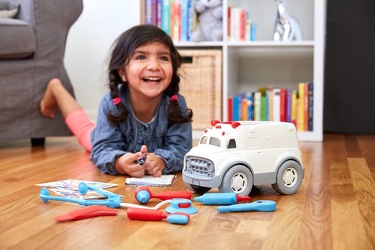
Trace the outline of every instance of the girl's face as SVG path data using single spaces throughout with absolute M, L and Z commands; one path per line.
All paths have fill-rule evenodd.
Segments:
M 169 85 L 171 81 L 173 72 L 172 63 L 169 48 L 165 45 L 159 42 L 151 42 L 137 48 L 131 57 L 129 62 L 124 70 L 119 71 L 120 75 L 125 75 L 126 80 L 128 83 L 130 93 L 133 98 L 150 98 L 159 97 Z

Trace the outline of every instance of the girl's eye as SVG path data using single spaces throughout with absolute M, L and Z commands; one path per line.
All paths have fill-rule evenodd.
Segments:
M 163 61 L 169 61 L 169 57 L 165 56 L 163 56 L 159 58 Z
M 137 60 L 143 60 L 147 58 L 143 55 L 139 55 L 137 56 L 136 57 Z

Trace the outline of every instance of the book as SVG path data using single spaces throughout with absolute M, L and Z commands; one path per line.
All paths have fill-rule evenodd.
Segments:
M 88 190 L 86 194 L 81 194 L 78 187 L 81 182 L 85 183 L 89 186 L 101 189 L 111 188 L 117 186 L 117 184 L 111 183 L 107 183 L 94 181 L 90 181 L 71 179 L 65 179 L 67 180 L 62 180 L 44 183 L 34 184 L 37 186 L 46 187 L 51 191 L 58 195 L 63 196 L 74 199 L 90 199 L 103 198 L 104 196 L 92 190 Z
M 228 97 L 227 104 L 227 117 L 229 118 L 226 118 L 230 121 L 234 120 L 233 119 L 233 97 Z
M 171 16 L 171 12 L 170 0 L 162 0 L 162 12 L 161 23 L 161 27 L 163 30 L 165 32 L 170 35 Z
M 252 121 L 253 119 L 253 94 L 250 92 L 249 91 L 246 95 L 247 105 L 247 116 L 248 114 L 247 120 Z
M 273 88 L 273 121 L 280 121 L 280 90 L 279 88 L 275 88 L 274 90 Z
M 298 86 L 298 109 L 297 130 L 300 131 L 304 131 L 304 117 L 305 103 L 304 99 L 305 95 L 304 92 L 305 88 L 304 87 L 304 83 L 299 83 Z
M 254 94 L 254 120 L 256 121 L 260 121 L 261 119 L 261 93 L 258 91 L 257 90 Z
M 175 182 L 179 176 L 172 174 L 169 175 L 163 175 L 159 177 L 155 177 L 147 175 L 144 176 L 139 178 L 135 177 L 132 177 L 126 178 L 125 183 L 127 185 L 133 185 L 152 186 L 172 186 Z
M 304 131 L 308 131 L 308 83 L 304 83 L 304 122 L 303 127 L 304 125 Z
M 313 131 L 313 113 L 314 95 L 314 89 L 313 82 L 309 82 L 308 85 L 308 131 Z
M 286 122 L 292 122 L 292 92 L 293 90 L 288 88 L 286 91 Z
M 292 108 L 291 115 L 291 121 L 296 127 L 297 125 L 297 90 L 293 90 L 292 93 L 292 99 L 291 110 Z
M 280 90 L 280 120 L 281 122 L 285 122 L 286 120 L 286 89 L 282 88 Z

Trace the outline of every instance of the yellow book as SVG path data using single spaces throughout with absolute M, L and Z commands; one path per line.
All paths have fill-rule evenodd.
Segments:
M 304 110 L 305 110 L 304 106 L 305 104 L 304 99 L 305 93 L 304 95 L 305 88 L 305 86 L 304 88 L 305 83 L 299 83 L 298 88 L 298 96 L 299 100 L 298 102 L 298 106 L 297 128 L 298 131 L 304 131 Z

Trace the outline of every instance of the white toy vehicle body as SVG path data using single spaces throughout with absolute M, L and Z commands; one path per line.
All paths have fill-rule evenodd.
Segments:
M 183 180 L 189 189 L 201 193 L 206 192 L 212 188 L 219 188 L 219 192 L 234 192 L 240 195 L 249 195 L 254 185 L 260 185 L 271 184 L 274 189 L 283 194 L 291 194 L 296 192 L 299 188 L 302 182 L 304 175 L 304 169 L 302 163 L 301 152 L 299 148 L 296 128 L 293 123 L 277 122 L 241 121 L 237 122 L 226 122 L 212 121 L 212 129 L 206 129 L 197 146 L 192 148 L 185 156 L 184 160 L 183 175 Z

